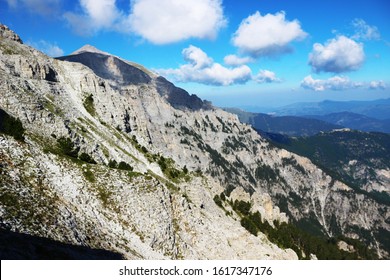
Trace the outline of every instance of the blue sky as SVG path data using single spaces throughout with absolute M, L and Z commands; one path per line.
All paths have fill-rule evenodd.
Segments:
M 92 0 L 0 0 L 0 21 L 16 31 L 26 43 L 35 47 L 52 56 L 66 55 L 88 43 L 102 50 L 141 64 L 159 73 L 191 93 L 212 101 L 215 105 L 242 107 L 248 106 L 267 107 L 280 106 L 296 102 L 325 100 L 370 100 L 390 97 L 390 14 L 390 2 L 386 0 L 319 0 L 315 1 L 293 0 Z

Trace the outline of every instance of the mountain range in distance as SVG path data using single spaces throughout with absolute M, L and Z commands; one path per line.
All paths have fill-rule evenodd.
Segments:
M 229 112 L 236 114 L 241 121 L 252 125 L 255 129 L 270 133 L 278 133 L 293 136 L 305 136 L 314 135 L 320 132 L 330 131 L 334 129 L 347 128 L 369 132 L 379 132 L 390 133 L 390 99 L 383 99 L 371 101 L 324 101 L 316 103 L 297 103 L 274 109 L 247 108 L 251 110 L 262 110 L 255 112 L 249 112 L 235 108 L 224 108 Z
M 242 107 L 243 110 L 256 113 L 260 112 L 280 116 L 297 116 L 320 115 L 324 115 L 342 112 L 349 112 L 363 115 L 380 120 L 390 119 L 390 98 L 382 99 L 366 101 L 338 101 L 326 100 L 318 102 L 300 102 L 280 107 L 272 108 L 249 106 Z

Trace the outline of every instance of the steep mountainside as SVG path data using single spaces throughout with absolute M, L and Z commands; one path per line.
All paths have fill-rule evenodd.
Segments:
M 253 126 L 256 130 L 260 130 L 269 133 L 275 133 L 287 135 L 292 136 L 309 136 L 314 135 L 322 131 L 330 131 L 334 129 L 342 128 L 342 126 L 321 120 L 308 117 L 306 118 L 302 117 L 288 116 L 275 116 L 259 113 L 251 113 L 243 111 L 239 109 L 229 108 L 225 108 L 225 110 L 231 113 L 236 114 L 241 122 L 249 124 Z
M 281 141 L 276 138 L 273 139 L 285 148 L 293 152 L 309 158 L 317 164 L 332 173 L 335 178 L 339 178 L 357 189 L 370 193 L 373 197 L 377 197 L 389 206 L 390 204 L 390 173 L 390 135 L 382 133 L 368 133 L 346 129 L 342 129 L 309 137 L 291 138 L 285 138 Z
M 275 147 L 255 132 L 250 126 L 240 123 L 236 116 L 216 108 L 137 65 L 98 51 L 87 48 L 60 60 L 52 59 L 16 40 L 13 32 L 2 26 L 0 46 L 0 107 L 3 115 L 0 137 L 0 227 L 11 230 L 73 244 L 119 252 L 127 258 L 243 259 L 247 258 L 286 259 L 309 256 L 312 252 L 322 258 L 337 257 L 325 253 L 324 246 L 339 257 L 366 257 L 356 239 L 370 246 L 380 258 L 388 258 L 390 249 L 378 237 L 390 233 L 388 207 L 328 175 L 305 158 Z M 332 243 L 319 241 L 291 228 L 287 221 L 296 223 L 324 238 L 343 235 L 343 239 Z M 354 248 L 347 252 L 337 248 L 341 241 L 349 243 Z M 287 213 L 281 213 L 277 204 Z

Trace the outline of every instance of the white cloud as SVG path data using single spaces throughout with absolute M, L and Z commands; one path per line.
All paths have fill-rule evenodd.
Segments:
M 258 12 L 243 20 L 238 29 L 233 36 L 232 42 L 234 46 L 238 47 L 241 51 L 254 57 L 265 56 L 271 56 L 283 54 L 291 51 L 290 43 L 295 40 L 303 40 L 308 35 L 302 30 L 298 20 L 289 21 L 285 19 L 285 13 L 281 12 L 274 14 L 267 14 L 263 16 Z
M 59 57 L 64 55 L 64 51 L 55 43 L 51 43 L 44 40 L 40 40 L 39 42 L 27 42 L 26 44 L 31 46 L 43 52 L 49 56 L 54 57 Z
M 226 86 L 234 84 L 242 84 L 252 79 L 251 75 L 251 71 L 249 67 L 245 65 L 232 68 L 227 68 L 218 63 L 213 62 L 211 58 L 199 48 L 194 46 L 190 46 L 183 50 L 182 54 L 187 63 L 181 66 L 177 69 L 164 69 L 156 70 L 160 75 L 167 76 L 178 82 L 196 82 L 211 85 Z
M 267 70 L 260 70 L 258 74 L 253 79 L 259 83 L 266 83 L 279 82 L 282 81 L 278 78 L 277 77 L 275 73 L 271 71 Z
M 375 26 L 371 26 L 369 25 L 362 19 L 357 18 L 352 21 L 352 25 L 355 29 L 355 34 L 350 38 L 357 40 L 379 40 L 381 36 L 377 27 Z
M 184 1 L 180 0 L 134 0 L 132 3 L 132 11 L 129 17 L 129 21 L 132 31 L 149 41 L 156 44 L 165 44 L 180 41 L 191 38 L 215 38 L 219 30 L 227 24 L 223 14 L 222 0 L 188 0 Z
M 365 56 L 362 44 L 355 41 L 344 36 L 338 36 L 337 38 L 329 40 L 323 45 L 319 43 L 313 44 L 313 52 L 309 56 L 309 63 L 312 67 L 315 72 L 326 72 L 339 73 L 356 70 L 360 68 L 364 61 Z
M 226 25 L 226 20 L 223 15 L 222 0 L 131 0 L 131 11 L 127 12 L 119 9 L 115 0 L 79 0 L 79 3 L 81 12 L 68 12 L 63 15 L 77 34 L 84 35 L 90 35 L 101 30 L 113 30 L 124 33 L 131 34 L 136 34 L 149 41 L 155 44 L 166 44 L 180 41 L 191 38 L 210 39 L 215 37 L 220 29 Z
M 182 52 L 184 59 L 192 65 L 194 69 L 202 69 L 210 66 L 214 63 L 213 62 L 212 58 L 208 57 L 208 56 L 204 51 L 197 47 L 191 45 L 187 48 L 182 51 Z
M 6 0 L 8 4 L 11 8 L 17 8 L 28 9 L 28 11 L 42 15 L 47 16 L 49 16 L 57 13 L 60 9 L 61 0 Z
M 233 66 L 237 66 L 252 62 L 253 62 L 253 58 L 249 57 L 239 57 L 236 55 L 228 55 L 224 57 L 224 62 L 226 65 Z
M 378 82 L 365 83 L 361 82 L 357 82 L 351 81 L 348 77 L 342 76 L 335 76 L 328 79 L 327 80 L 315 79 L 310 75 L 305 77 L 301 83 L 301 87 L 311 90 L 318 91 L 332 90 L 334 91 L 341 90 L 345 90 L 364 87 L 367 88 L 374 88 L 372 87 L 379 88 L 385 85 L 382 81 Z
M 379 89 L 383 90 L 387 88 L 387 87 L 384 81 L 380 80 L 381 81 L 371 81 L 369 84 L 369 88 L 375 90 L 375 89 Z
M 79 0 L 80 5 L 82 10 L 81 14 L 78 13 L 68 12 L 64 14 L 65 19 L 68 21 L 76 33 L 83 35 L 89 35 L 102 29 L 119 30 L 124 27 L 125 18 L 122 12 L 118 10 L 116 4 L 116 0 Z
M 86 13 L 96 25 L 103 27 L 110 27 L 114 23 L 116 19 L 120 17 L 120 13 L 116 6 L 116 0 L 80 0 L 80 4 Z

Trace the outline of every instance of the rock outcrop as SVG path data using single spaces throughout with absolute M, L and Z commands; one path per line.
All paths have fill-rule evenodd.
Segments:
M 0 25 L 0 36 L 1 38 L 10 40 L 15 41 L 19 43 L 23 44 L 23 42 L 19 36 L 14 32 L 8 28 L 8 26 L 1 24 Z

